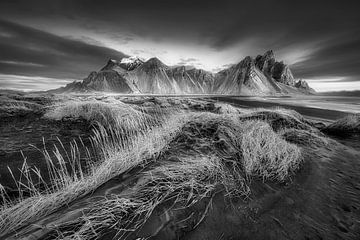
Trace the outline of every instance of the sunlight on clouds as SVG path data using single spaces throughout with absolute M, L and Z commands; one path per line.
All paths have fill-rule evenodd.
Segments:
M 280 59 L 289 65 L 294 64 L 307 60 L 313 52 L 313 50 L 307 49 L 306 50 L 302 49 L 293 49 L 295 50 L 288 51 L 282 54 L 278 54 L 274 53 L 279 56 L 276 56 L 277 59 Z M 280 50 L 279 52 L 281 52 Z
M 340 77 L 336 78 L 329 78 L 309 79 L 303 79 L 307 81 L 310 86 L 318 92 L 337 91 L 347 91 L 360 90 L 360 81 L 347 81 L 345 77 Z
M 35 67 L 44 67 L 44 65 L 42 64 L 34 63 L 30 62 L 14 61 L 0 61 L 0 63 L 14 65 L 28 66 Z
M 3 89 L 7 89 L 27 91 L 39 91 L 52 89 L 64 86 L 69 83 L 73 81 L 74 80 L 67 79 L 49 78 L 45 77 L 29 76 L 14 75 L 0 74 L 0 88 Z

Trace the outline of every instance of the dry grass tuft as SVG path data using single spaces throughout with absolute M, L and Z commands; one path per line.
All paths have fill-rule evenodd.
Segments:
M 26 101 L 16 100 L 5 98 L 7 99 L 0 99 L 0 117 L 12 117 L 24 115 L 31 113 L 37 113 L 41 110 L 42 106 L 36 103 Z
M 326 127 L 323 131 L 334 135 L 341 135 L 356 134 L 360 134 L 360 115 L 359 113 L 357 114 L 349 114 L 349 115 L 345 117 L 340 119 Z
M 240 109 L 233 106 L 229 104 L 223 103 L 216 103 L 215 106 L 216 111 L 215 112 L 219 114 L 227 114 L 234 115 L 239 114 L 247 110 L 243 109 Z
M 228 192 L 228 196 L 246 196 L 251 193 L 247 183 L 252 177 L 283 181 L 298 168 L 302 159 L 300 149 L 295 145 L 288 143 L 276 133 L 272 129 L 267 123 L 259 121 L 251 121 L 241 122 L 223 115 L 208 113 L 199 113 L 191 116 L 174 138 L 168 144 L 159 157 L 155 160 L 156 165 L 140 174 L 140 179 L 136 185 L 132 187 L 123 194 L 109 197 L 88 207 L 87 212 L 84 216 L 74 223 L 65 223 L 58 228 L 73 224 L 78 226 L 77 230 L 66 232 L 66 238 L 95 239 L 101 236 L 110 226 L 116 233 L 116 238 L 124 238 L 130 234 L 139 230 L 157 207 L 166 202 L 172 201 L 171 205 L 177 209 L 189 207 L 207 197 L 217 188 L 222 187 Z
M 236 109 L 230 108 L 220 114 L 205 112 L 183 112 L 170 108 L 146 107 L 146 110 L 134 105 L 128 105 L 114 100 L 106 103 L 92 100 L 83 102 L 75 101 L 67 102 L 57 106 L 45 115 L 50 119 L 77 118 L 81 117 L 97 124 L 92 139 L 94 147 L 98 153 L 98 159 L 90 164 L 86 172 L 78 165 L 76 152 L 74 148 L 73 171 L 68 172 L 66 168 L 51 167 L 66 162 L 59 152 L 54 159 L 44 152 L 49 162 L 52 181 L 58 184 L 44 192 L 40 191 L 34 186 L 26 186 L 33 189 L 32 197 L 21 199 L 17 202 L 8 202 L 2 208 L 0 216 L 0 232 L 4 234 L 12 232 L 49 214 L 72 201 L 93 191 L 100 185 L 134 167 L 142 165 L 146 166 L 139 175 L 133 177 L 139 180 L 122 194 L 110 196 L 88 206 L 83 216 L 74 221 L 59 223 L 55 231 L 59 238 L 74 239 L 96 239 L 109 229 L 115 230 L 116 238 L 121 238 L 139 230 L 157 207 L 169 201 L 178 208 L 186 208 L 211 195 L 215 189 L 221 188 L 227 191 L 229 197 L 237 196 L 242 197 L 250 194 L 249 181 L 253 178 L 276 181 L 286 181 L 299 167 L 302 161 L 301 148 L 287 141 L 296 130 L 303 134 L 300 140 L 291 142 L 303 144 L 306 134 L 316 134 L 300 115 L 295 112 L 281 109 L 271 110 L 259 110 L 241 115 Z
M 180 158 L 179 162 L 164 164 L 142 174 L 140 181 L 123 195 L 113 195 L 92 205 L 87 208 L 88 213 L 74 223 L 79 226 L 77 231 L 70 231 L 66 233 L 61 233 L 68 239 L 95 239 L 102 236 L 110 226 L 114 233 L 116 239 L 123 239 L 143 226 L 143 225 L 149 218 L 157 206 L 167 201 L 171 201 L 173 208 L 186 207 L 190 207 L 205 197 L 210 195 L 215 188 L 213 180 L 220 171 L 218 161 L 215 157 L 204 157 L 202 158 Z M 69 224 L 66 222 L 61 228 Z
M 150 119 L 146 114 L 139 116 L 139 113 L 129 110 L 124 118 L 117 118 L 115 114 L 110 117 L 98 118 L 109 122 L 114 119 L 118 119 L 114 125 L 103 126 L 98 123 L 98 128 L 94 131 L 93 142 L 95 148 L 99 153 L 100 157 L 96 162 L 88 161 L 87 171 L 83 171 L 78 162 L 80 158 L 78 149 L 74 148 L 73 154 L 74 158 L 72 161 L 70 169 L 65 166 L 65 157 L 59 151 L 55 150 L 54 157 L 45 150 L 43 152 L 49 167 L 49 172 L 51 179 L 50 187 L 43 189 L 39 189 L 36 183 L 43 178 L 37 168 L 29 168 L 25 160 L 21 178 L 15 180 L 18 186 L 20 193 L 25 190 L 30 193 L 30 197 L 24 197 L 20 194 L 20 198 L 14 201 L 8 201 L 5 193 L 1 191 L 5 204 L 1 205 L 0 220 L 0 233 L 6 234 L 51 213 L 76 199 L 89 193 L 108 180 L 137 165 L 161 151 L 173 137 L 175 132 L 179 131 L 186 120 L 180 113 L 171 115 L 166 120 L 164 115 L 155 116 L 158 112 L 154 110 Z M 73 109 L 90 110 L 83 112 L 92 114 L 83 116 L 98 116 L 95 109 L 99 107 L 95 102 L 96 107 L 92 107 L 86 104 L 84 108 L 80 102 L 79 105 L 67 103 L 64 108 L 59 108 L 65 112 L 58 113 L 58 116 L 67 115 L 64 113 L 73 113 Z M 36 173 L 37 179 L 32 179 L 30 173 Z M 105 106 L 105 111 L 109 110 Z M 136 119 L 133 124 L 132 119 Z M 25 183 L 21 180 L 25 178 Z M 118 114 L 124 114 L 119 111 Z
M 285 129 L 279 133 L 286 141 L 299 145 L 313 147 L 321 147 L 325 146 L 329 144 L 329 139 L 319 132 L 309 131 L 297 129 Z
M 273 109 L 257 109 L 250 113 L 241 115 L 240 118 L 243 120 L 262 120 L 268 122 L 272 128 L 276 131 L 286 128 L 292 128 L 306 130 L 310 131 L 313 129 L 308 123 L 302 116 L 302 115 L 293 110 L 286 109 L 282 108 L 275 108 Z
M 243 123 L 244 132 L 243 130 L 241 147 L 242 146 L 244 166 L 247 176 L 258 176 L 264 179 L 273 179 L 283 181 L 292 173 L 297 170 L 302 159 L 300 150 L 296 145 L 286 142 L 283 138 L 273 131 L 271 127 L 266 123 L 259 121 L 247 121 Z

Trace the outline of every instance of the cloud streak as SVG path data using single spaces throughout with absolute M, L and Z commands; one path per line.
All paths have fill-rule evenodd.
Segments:
M 3 89 L 9 89 L 27 91 L 41 91 L 45 90 L 54 89 L 65 85 L 73 81 L 74 80 L 68 79 L 62 79 L 45 77 L 29 76 L 16 75 L 6 74 L 0 74 L 0 88 Z
M 109 58 L 121 58 L 126 55 L 122 53 L 105 47 L 93 45 L 79 40 L 69 39 L 18 24 L 3 20 L 0 20 L 0 27 L 1 31 L 6 33 L 6 36 L 0 35 L 0 65 L 1 73 L 6 74 L 10 74 L 47 77 L 64 78 L 72 78 L 77 79 L 85 77 L 90 71 L 98 69 Z
M 360 48 L 360 31 L 357 35 L 353 34 L 350 36 L 343 36 L 340 38 L 331 40 L 320 46 L 318 50 L 314 52 L 305 60 L 292 65 L 292 69 L 296 75 L 305 78 L 311 78 L 319 76 L 323 76 L 330 77 L 334 76 L 336 77 L 341 76 L 346 77 L 346 80 L 359 81 L 360 79 L 360 60 L 359 56 Z

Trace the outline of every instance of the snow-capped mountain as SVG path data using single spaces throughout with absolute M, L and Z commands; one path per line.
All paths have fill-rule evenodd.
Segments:
M 133 70 L 144 63 L 141 59 L 135 56 L 131 56 L 133 57 L 125 57 L 123 58 L 119 61 L 113 59 L 109 59 L 107 63 L 101 70 L 101 71 L 106 70 L 112 70 L 123 73 L 123 72 L 127 71 L 131 71 Z
M 274 53 L 270 50 L 263 55 L 259 55 L 255 58 L 247 57 L 238 63 L 215 74 L 200 69 L 192 68 L 186 68 L 185 66 L 169 67 L 157 58 L 152 58 L 144 62 L 140 58 L 134 57 L 123 58 L 119 61 L 110 59 L 104 67 L 98 72 L 93 72 L 81 82 L 75 82 L 57 90 L 59 92 L 80 91 L 84 92 L 95 91 L 103 91 L 123 93 L 166 94 L 224 94 L 247 95 L 297 94 L 307 94 L 315 92 L 302 80 L 296 81 L 288 65 L 282 62 L 275 61 Z
M 128 70 L 129 71 L 133 70 L 144 63 L 141 59 L 135 56 L 131 56 L 133 57 L 123 58 L 122 58 L 119 65 L 124 68 Z

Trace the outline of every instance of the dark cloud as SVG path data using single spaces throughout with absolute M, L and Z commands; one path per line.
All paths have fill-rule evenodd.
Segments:
M 230 14 L 233 18 L 229 24 L 214 34 L 214 38 L 213 47 L 217 49 L 225 48 L 242 41 L 248 40 L 261 39 L 259 47 L 266 49 L 273 48 L 282 48 L 296 43 L 307 42 L 332 36 L 336 36 L 344 32 L 350 32 L 359 30 L 360 15 L 358 13 L 359 2 L 355 1 L 348 1 L 344 2 L 338 1 L 318 1 L 314 0 L 310 1 L 305 0 L 299 1 L 272 0 L 266 1 L 252 0 L 238 1 L 238 6 L 233 9 L 238 13 L 234 16 Z
M 315 78 L 319 76 L 330 77 L 344 77 L 348 80 L 356 81 L 360 81 L 360 60 L 359 56 L 360 50 L 360 32 L 347 36 L 343 36 L 340 38 L 331 40 L 320 44 L 319 49 L 311 54 L 307 59 L 291 66 L 291 68 L 296 76 L 300 76 L 304 78 Z
M 261 39 L 260 45 L 253 48 L 277 48 L 301 41 L 309 41 L 313 39 L 330 35 L 331 36 L 340 32 L 357 29 L 360 18 L 358 11 L 359 5 L 358 1 L 349 0 L 345 2 L 338 1 L 304 0 L 291 1 L 287 0 L 224 0 L 220 1 L 196 0 L 171 1 L 165 0 L 135 0 L 129 1 L 105 0 L 100 3 L 96 0 L 54 0 L 50 1 L 44 0 L 34 0 L 30 2 L 25 0 L 2 0 L 0 13 L 4 16 L 20 19 L 30 16 L 34 18 L 46 18 L 55 21 L 68 19 L 80 22 L 83 28 L 104 33 L 116 39 L 120 37 L 119 31 L 128 31 L 139 36 L 143 36 L 159 40 L 169 38 L 180 41 L 196 40 L 220 50 L 249 39 Z
M 6 74 L 29 75 L 62 78 L 73 78 L 80 79 L 86 76 L 90 71 L 98 69 L 109 58 L 113 58 L 118 59 L 125 56 L 123 53 L 107 48 L 90 44 L 83 41 L 69 39 L 51 34 L 42 31 L 3 20 L 0 20 L 0 29 L 3 34 L 0 35 L 0 73 Z
M 106 34 L 115 39 L 121 36 L 120 32 L 128 31 L 136 35 L 161 41 L 169 38 L 183 41 L 189 38 L 193 38 L 194 32 L 206 31 L 214 26 L 218 26 L 224 11 L 228 10 L 226 0 L 220 4 L 216 2 L 202 0 L 200 1 L 185 1 L 178 2 L 161 0 L 147 1 L 136 0 L 128 1 L 108 0 L 99 2 L 94 0 L 54 0 L 50 1 L 42 0 L 35 0 L 30 2 L 23 0 L 2 0 L 0 4 L 0 14 L 14 20 L 22 21 L 28 17 L 34 19 L 45 18 L 54 21 L 59 21 L 72 20 L 81 24 L 82 28 Z
M 360 27 L 359 1 L 285 0 L 224 0 L 220 1 L 196 0 L 171 1 L 167 0 L 135 0 L 129 1 L 107 0 L 100 1 L 90 0 L 35 0 L 31 1 L 19 0 L 2 0 L 0 4 L 0 13 L 2 17 L 25 25 L 38 22 L 50 22 L 66 33 L 69 22 L 78 24 L 80 30 L 88 30 L 105 36 L 124 45 L 124 50 L 128 43 L 138 37 L 161 43 L 190 45 L 197 46 L 202 45 L 219 52 L 231 50 L 238 45 L 247 47 L 233 53 L 239 55 L 239 60 L 247 55 L 254 56 L 271 48 L 282 57 L 296 52 L 307 51 L 303 60 L 292 65 L 296 77 L 345 76 L 349 79 L 360 79 L 360 64 L 357 56 L 360 51 L 359 37 Z M 0 21 L 0 73 L 33 74 L 40 74 L 53 77 L 82 77 L 92 70 L 99 68 L 108 57 L 118 58 L 123 54 L 107 48 L 101 47 L 102 43 L 87 36 L 75 39 L 60 37 L 12 23 Z M 179 59 L 179 64 L 200 65 L 199 61 L 192 62 L 187 59 Z M 149 53 L 149 49 L 140 48 L 129 51 L 134 54 Z M 39 65 L 20 64 L 25 62 Z

